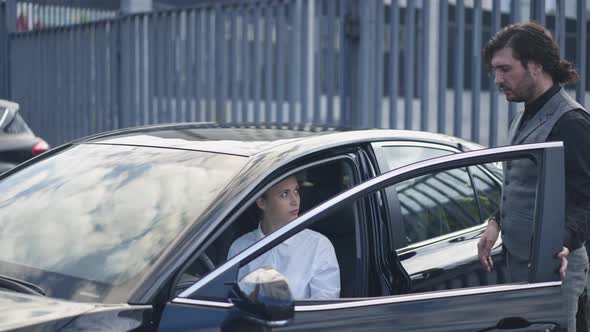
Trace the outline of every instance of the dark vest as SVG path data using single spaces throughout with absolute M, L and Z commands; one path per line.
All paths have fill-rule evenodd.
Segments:
M 528 260 L 530 255 L 530 249 L 533 230 L 533 217 L 537 180 L 537 166 L 530 160 L 518 160 L 504 162 L 503 166 L 504 176 L 504 183 L 502 193 L 501 212 L 502 242 L 510 254 L 524 260 Z M 509 143 L 515 145 L 545 142 L 556 123 L 566 112 L 576 109 L 585 109 L 572 98 L 562 89 L 553 96 L 545 104 L 522 129 L 518 130 L 525 110 L 519 111 L 515 116 L 511 124 L 508 134 Z

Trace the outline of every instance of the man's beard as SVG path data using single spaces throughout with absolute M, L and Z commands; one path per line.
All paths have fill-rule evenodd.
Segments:
M 511 102 L 530 102 L 534 94 L 535 88 L 534 90 L 535 84 L 531 75 L 527 72 L 525 77 L 516 85 L 514 89 L 509 89 L 506 85 L 502 84 L 498 84 L 498 88 L 501 92 L 505 94 L 507 100 Z

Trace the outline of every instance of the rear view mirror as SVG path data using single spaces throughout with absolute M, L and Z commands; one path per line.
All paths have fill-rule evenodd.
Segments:
M 239 312 L 241 317 L 254 323 L 270 327 L 278 327 L 287 325 L 293 319 L 294 313 L 294 301 L 286 278 L 281 274 L 275 270 L 270 268 L 261 268 L 252 272 L 238 282 L 237 288 L 235 291 L 237 297 L 230 299 Z

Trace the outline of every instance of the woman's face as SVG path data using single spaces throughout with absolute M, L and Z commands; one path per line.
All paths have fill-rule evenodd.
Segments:
M 258 199 L 257 202 L 258 207 L 263 211 L 263 221 L 272 223 L 275 229 L 284 226 L 293 220 L 298 217 L 300 204 L 299 185 L 296 178 L 293 175 L 278 183 L 269 189 L 264 196 Z

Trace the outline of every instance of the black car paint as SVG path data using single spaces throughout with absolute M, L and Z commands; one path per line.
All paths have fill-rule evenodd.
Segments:
M 241 212 L 241 206 L 248 198 L 249 193 L 258 190 L 268 183 L 265 179 L 270 178 L 311 160 L 361 149 L 371 154 L 367 143 L 382 140 L 406 140 L 432 142 L 461 148 L 467 144 L 439 135 L 428 137 L 416 136 L 408 139 L 405 132 L 396 132 L 396 135 L 380 133 L 369 138 L 355 134 L 349 135 L 345 133 L 305 139 L 298 139 L 268 148 L 268 150 L 252 155 L 249 163 L 205 215 L 199 217 L 205 221 L 191 228 L 163 255 L 151 272 L 150 277 L 140 281 L 129 301 L 132 305 L 115 306 L 110 308 L 88 308 L 86 304 L 80 304 L 78 315 L 85 314 L 72 320 L 70 325 L 63 325 L 63 318 L 47 322 L 43 330 L 55 330 L 65 326 L 71 330 L 154 330 L 171 331 L 216 328 L 224 324 L 231 329 L 231 321 L 240 318 L 235 310 L 205 306 L 170 303 L 163 305 L 161 301 L 170 293 L 167 288 L 173 279 L 175 271 L 194 254 L 198 255 L 212 237 L 221 231 L 220 224 L 230 216 Z M 349 330 L 365 329 L 370 322 L 372 327 L 391 330 L 392 326 L 404 330 L 424 326 L 424 312 L 429 311 L 428 319 L 433 331 L 448 331 L 454 321 L 448 311 L 456 311 L 455 315 L 465 315 L 463 308 L 470 308 L 470 313 L 476 320 L 471 327 L 478 329 L 495 325 L 496 320 L 481 321 L 482 314 L 490 318 L 490 308 L 504 308 L 505 301 L 520 308 L 534 308 L 540 320 L 552 322 L 554 310 L 547 305 L 547 297 L 556 293 L 545 290 L 531 290 L 525 298 L 519 293 L 520 298 L 516 301 L 509 292 L 449 298 L 442 306 L 440 302 L 435 305 L 428 300 L 417 300 L 410 305 L 393 311 L 391 306 L 374 306 L 324 312 L 298 311 L 295 317 L 296 324 L 284 330 L 335 329 L 342 330 L 343 321 Z M 91 144 L 117 144 L 116 139 L 118 134 L 95 137 L 85 143 Z M 497 312 L 498 320 L 510 314 L 509 309 L 502 309 Z M 327 314 L 338 326 L 331 326 L 325 320 Z M 115 321 L 123 316 L 127 320 L 120 325 Z M 24 330 L 36 330 L 41 327 L 37 325 Z M 123 131 L 121 135 L 129 138 L 130 133 Z M 369 170 L 361 169 L 364 175 Z M 85 144 L 83 140 L 75 144 Z M 142 145 L 138 139 L 137 145 Z M 123 144 L 133 144 L 127 141 Z M 152 309 L 153 303 L 157 309 Z
M 417 299 L 410 298 L 398 304 L 381 304 L 317 311 L 301 311 L 304 307 L 297 307 L 293 323 L 289 326 L 278 329 L 280 331 L 392 331 L 477 331 L 497 326 L 506 317 L 520 317 L 529 315 L 532 326 L 528 331 L 545 331 L 555 327 L 561 318 L 558 311 L 551 309 L 561 305 L 560 297 L 555 297 L 555 289 L 532 289 L 525 295 L 511 291 L 465 296 L 452 296 L 443 300 Z M 235 308 L 225 309 L 203 306 L 171 303 L 165 308 L 164 319 L 160 322 L 159 331 L 184 331 L 195 330 L 196 325 L 203 330 L 221 328 L 222 331 L 240 331 L 244 323 L 240 314 Z M 506 330 L 518 329 L 516 325 L 507 325 Z M 457 328 L 456 322 L 461 322 L 461 326 Z M 257 331 L 264 331 L 259 325 Z M 547 297 L 552 299 L 548 304 Z

